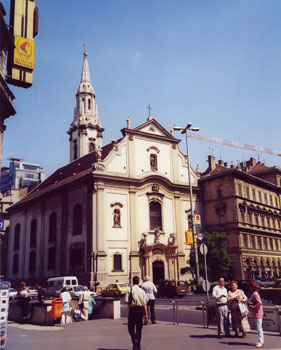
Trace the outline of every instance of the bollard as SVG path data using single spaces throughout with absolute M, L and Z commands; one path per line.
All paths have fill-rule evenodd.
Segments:
M 172 300 L 173 310 L 173 324 L 174 326 L 176 322 L 175 319 L 175 302 L 176 301 Z

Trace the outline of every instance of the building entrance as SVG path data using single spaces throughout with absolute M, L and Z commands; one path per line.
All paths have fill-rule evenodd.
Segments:
M 155 284 L 159 284 L 160 281 L 165 279 L 164 262 L 162 261 L 154 261 L 152 264 L 153 279 L 153 283 Z

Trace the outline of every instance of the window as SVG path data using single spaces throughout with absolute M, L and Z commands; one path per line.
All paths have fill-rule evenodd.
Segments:
M 262 249 L 262 240 L 260 236 L 258 236 L 257 239 L 257 249 Z
M 55 247 L 50 247 L 48 250 L 48 269 L 54 269 L 56 264 L 56 252 Z
M 264 215 L 261 215 L 261 225 L 264 226 L 265 226 L 265 224 Z
M 161 209 L 161 205 L 159 202 L 155 201 L 154 201 L 150 203 L 150 229 L 152 230 L 157 229 L 162 230 L 162 220 Z
M 267 199 L 267 195 L 268 194 L 264 193 L 264 200 L 265 204 L 268 204 Z
M 121 226 L 121 216 L 120 209 L 114 209 L 113 214 L 113 227 L 117 227 L 120 228 Z
M 273 206 L 273 199 L 271 194 L 269 198 L 270 198 L 270 205 Z
M 265 250 L 268 250 L 268 241 L 266 237 L 264 239 L 264 244 Z
M 156 171 L 158 170 L 157 158 L 157 154 L 153 153 L 151 153 L 150 156 L 150 166 L 151 170 Z
M 275 197 L 276 207 L 278 208 L 279 207 L 278 202 L 278 197 Z
M 88 99 L 88 110 L 91 110 L 91 99 Z
M 271 228 L 270 221 L 270 217 L 268 216 L 266 217 L 267 223 L 267 227 L 270 228 Z
M 257 214 L 255 214 L 255 217 L 256 225 L 259 226 L 259 218 Z
M 252 223 L 252 212 L 250 212 L 252 211 L 248 212 L 248 220 L 251 225 Z
M 217 194 L 218 198 L 222 198 L 222 187 L 220 184 L 217 188 Z
M 246 197 L 249 199 L 250 198 L 249 193 L 249 187 L 246 187 Z
M 241 215 L 241 221 L 244 222 L 245 222 L 245 211 L 243 210 L 240 211 Z
M 238 195 L 241 196 L 242 196 L 242 188 L 241 184 L 238 184 Z
M 13 262 L 12 273 L 16 274 L 17 272 L 18 274 L 19 259 L 19 255 L 17 254 L 16 253 L 13 257 Z
M 255 189 L 252 189 L 252 198 L 255 202 L 256 200 L 256 193 Z
M 244 248 L 247 248 L 248 247 L 248 243 L 247 236 L 246 234 L 243 235 L 244 243 Z
M 15 227 L 14 245 L 14 251 L 19 250 L 20 242 L 20 225 L 18 222 Z
M 90 142 L 89 145 L 89 152 L 91 152 L 95 150 L 95 144 L 92 142 Z
M 122 271 L 122 255 L 120 253 L 116 253 L 115 255 L 114 253 L 113 260 L 113 271 Z
M 49 242 L 53 242 L 56 241 L 57 227 L 57 216 L 56 212 L 54 212 L 50 214 L 49 219 L 49 239 L 48 237 Z
M 74 206 L 73 211 L 73 235 L 78 235 L 82 234 L 82 205 L 80 204 L 78 204 Z
M 38 220 L 34 219 L 31 221 L 31 225 L 30 242 L 30 247 L 36 247 L 37 241 L 37 221 Z
M 78 158 L 78 153 L 77 140 L 74 140 L 73 147 L 73 158 L 74 160 Z
M 36 254 L 34 250 L 32 250 L 29 255 L 29 272 L 35 272 L 36 264 Z
M 261 191 L 257 192 L 259 193 L 259 202 L 262 203 L 262 196 Z
M 252 248 L 255 249 L 256 247 L 255 236 L 252 235 L 251 238 L 252 244 Z

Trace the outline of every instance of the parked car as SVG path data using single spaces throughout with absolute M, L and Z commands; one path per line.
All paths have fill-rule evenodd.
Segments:
M 70 291 L 71 297 L 78 297 L 78 299 L 83 290 L 83 286 L 82 285 L 78 285 L 76 286 L 75 286 L 68 288 L 69 293 Z M 97 295 L 98 294 L 93 291 L 90 291 L 91 296 L 96 297 Z
M 78 280 L 76 276 L 61 276 L 63 277 L 59 277 L 49 278 L 47 281 L 47 286 L 45 290 L 47 296 L 59 296 L 60 292 L 64 286 L 65 287 L 69 289 L 70 289 L 78 285 Z
M 177 297 L 181 298 L 185 296 L 189 290 L 189 287 L 186 281 L 170 281 L 166 280 L 162 282 L 161 282 L 159 286 L 158 285 L 157 297 L 165 297 L 172 298 L 177 296 Z
M 109 284 L 106 288 L 102 290 L 101 295 L 104 297 L 108 296 L 111 297 L 120 297 L 126 294 L 129 289 L 129 284 L 127 283 L 111 283 L 113 284 Z
M 247 297 L 250 297 L 251 294 L 249 288 L 249 282 L 252 281 L 251 279 L 247 280 L 239 280 L 237 281 L 238 285 L 238 288 L 243 290 Z M 262 288 L 260 287 L 265 287 L 265 285 L 262 281 L 258 280 L 253 280 L 253 281 L 256 282 L 259 287 Z
M 278 281 L 277 279 L 272 287 L 260 288 L 260 294 L 263 299 L 270 301 L 272 301 L 273 304 L 277 305 L 281 305 L 281 281 L 279 278 Z

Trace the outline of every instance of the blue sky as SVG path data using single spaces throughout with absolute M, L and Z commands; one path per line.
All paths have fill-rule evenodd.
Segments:
M 141 0 L 60 0 L 37 0 L 36 4 L 39 8 L 39 33 L 36 39 L 36 57 L 33 87 L 26 89 L 10 86 L 16 97 L 14 104 L 18 113 L 6 121 L 7 129 L 4 136 L 2 163 L 7 166 L 7 157 L 20 157 L 29 162 L 39 163 L 49 175 L 57 168 L 69 162 L 69 141 L 66 133 L 73 118 L 75 95 L 80 79 L 82 65 L 83 43 L 88 43 L 88 55 L 92 84 L 96 93 L 100 119 L 104 128 L 104 145 L 121 136 L 120 129 L 125 128 L 127 114 L 131 116 L 132 128 L 146 121 L 148 103 L 152 106 L 152 116 L 168 130 L 175 124 L 183 127 L 190 121 L 205 135 L 269 147 L 281 150 L 280 130 L 281 94 L 281 1 L 277 0 Z M 258 157 L 269 166 L 280 165 L 280 157 L 228 147 L 190 139 L 190 157 L 193 168 L 198 163 L 202 172 L 207 166 L 206 160 L 211 148 L 215 157 L 231 163 Z M 10 0 L 2 1 L 8 13 Z M 181 147 L 185 151 L 185 142 Z

